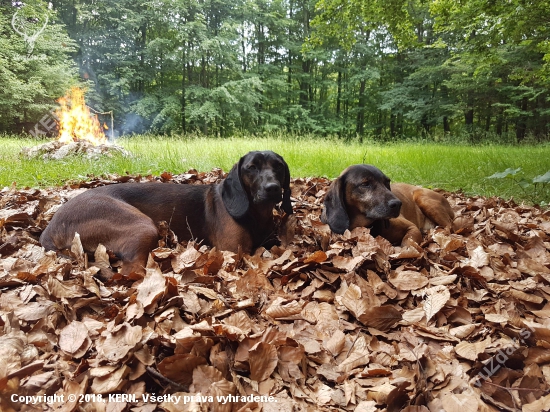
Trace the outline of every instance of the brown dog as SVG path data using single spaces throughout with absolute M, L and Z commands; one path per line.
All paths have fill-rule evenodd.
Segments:
M 436 226 L 451 227 L 454 218 L 454 214 L 448 201 L 441 195 L 431 190 L 403 183 L 390 184 L 390 179 L 374 166 L 361 164 L 351 166 L 344 170 L 338 178 L 333 181 L 324 199 L 324 207 L 321 218 L 324 223 L 328 223 L 333 232 L 341 234 L 347 229 L 351 230 L 356 227 L 371 227 L 371 233 L 375 236 L 380 235 L 395 244 L 407 245 L 412 240 L 419 244 L 422 240 L 422 232 Z
M 84 251 L 93 252 L 100 243 L 116 254 L 123 262 L 121 273 L 127 275 L 133 272 L 143 272 L 149 252 L 157 246 L 159 236 L 157 224 L 162 221 L 166 221 L 180 241 L 192 239 L 203 240 L 208 244 L 222 250 L 237 252 L 239 245 L 245 253 L 250 253 L 272 237 L 274 228 L 273 207 L 282 200 L 282 209 L 288 214 L 292 213 L 290 198 L 290 178 L 288 166 L 282 157 L 271 151 L 254 152 L 245 155 L 233 167 L 224 181 L 218 185 L 188 185 L 152 183 L 137 183 L 115 184 L 89 190 L 68 201 L 56 213 L 40 238 L 41 244 L 48 250 L 61 250 L 70 248 L 76 231 L 80 236 Z

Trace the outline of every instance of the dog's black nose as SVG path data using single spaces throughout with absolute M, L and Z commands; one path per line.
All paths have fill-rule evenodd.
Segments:
M 402 203 L 399 199 L 395 199 L 388 202 L 388 204 L 389 208 L 393 211 L 399 211 L 402 205 Z
M 265 191 L 269 194 L 276 194 L 280 193 L 281 187 L 278 183 L 268 183 L 265 187 Z

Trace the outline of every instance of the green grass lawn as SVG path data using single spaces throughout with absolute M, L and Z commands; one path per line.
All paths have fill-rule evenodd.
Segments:
M 534 196 L 532 186 L 524 190 L 510 179 L 486 179 L 491 175 L 509 168 L 522 168 L 520 175 L 529 180 L 550 170 L 550 145 L 526 146 L 484 145 L 480 146 L 421 143 L 347 143 L 334 139 L 290 138 L 184 138 L 139 136 L 118 140 L 117 143 L 131 152 L 133 157 L 126 158 L 118 156 L 99 160 L 90 160 L 78 157 L 61 160 L 25 160 L 19 154 L 20 148 L 44 143 L 41 141 L 4 136 L 0 138 L 0 186 L 4 187 L 16 182 L 18 187 L 46 187 L 63 185 L 66 181 L 85 179 L 90 175 L 123 174 L 159 174 L 163 172 L 180 173 L 194 168 L 200 171 L 208 171 L 215 167 L 220 167 L 226 171 L 244 154 L 251 150 L 272 150 L 283 156 L 289 165 L 292 177 L 324 176 L 334 178 L 348 165 L 365 162 L 377 166 L 393 180 L 422 185 L 426 187 L 437 187 L 452 191 L 462 190 L 469 195 L 497 196 L 537 202 L 550 202 L 549 185 Z

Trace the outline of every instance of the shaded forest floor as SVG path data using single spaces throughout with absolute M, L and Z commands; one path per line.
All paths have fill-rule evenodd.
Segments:
M 25 410 L 90 411 L 360 411 L 548 411 L 550 400 L 550 211 L 508 203 L 499 198 L 468 198 L 458 193 L 445 193 L 465 229 L 454 235 L 440 228 L 427 234 L 419 247 L 403 249 L 371 236 L 368 229 L 358 229 L 338 237 L 319 221 L 321 200 L 330 181 L 317 178 L 293 179 L 292 188 L 295 214 L 286 219 L 279 216 L 281 245 L 250 256 L 218 251 L 192 242 L 178 245 L 168 229 L 151 256 L 145 278 L 116 278 L 103 285 L 94 275 L 103 268 L 119 264 L 103 250 L 96 253 L 95 262 L 89 262 L 75 241 L 72 258 L 59 257 L 42 249 L 36 241 L 59 204 L 88 187 L 129 180 L 162 180 L 188 184 L 216 183 L 225 176 L 219 168 L 207 173 L 164 174 L 160 178 L 132 176 L 98 179 L 55 190 L 6 189 L 0 193 L 0 411 Z M 33 405 L 23 404 L 21 396 L 58 395 Z M 118 393 L 136 397 L 108 397 Z

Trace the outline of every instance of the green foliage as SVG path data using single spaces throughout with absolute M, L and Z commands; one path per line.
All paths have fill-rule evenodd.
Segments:
M 457 2 L 449 0 L 433 0 L 429 7 L 435 19 L 434 30 L 446 39 L 445 44 L 453 47 L 453 56 L 448 62 L 460 69 L 449 80 L 447 86 L 464 97 L 466 115 L 470 115 L 468 123 L 473 124 L 473 117 L 477 112 L 481 119 L 485 118 L 485 129 L 492 127 L 491 120 L 498 133 L 509 127 L 514 129 L 517 141 L 523 141 L 530 132 L 542 140 L 548 136 L 548 75 L 546 41 L 550 35 L 550 30 L 547 22 L 550 17 L 550 8 L 545 2 L 537 1 L 527 4 L 520 0 L 498 0 L 491 2 L 472 0 Z
M 187 108 L 190 121 L 211 125 L 217 129 L 221 135 L 225 135 L 226 130 L 244 130 L 251 125 L 257 124 L 259 116 L 257 108 L 262 100 L 262 92 L 264 85 L 258 77 L 252 77 L 234 81 L 229 81 L 218 87 L 212 89 L 208 89 L 198 86 L 190 88 L 187 97 L 191 102 Z
M 550 170 L 543 175 L 540 175 L 533 178 L 533 183 L 540 183 L 545 184 L 550 183 Z
M 533 203 L 537 203 L 543 206 L 548 206 L 550 201 L 550 170 L 543 175 L 539 175 L 529 180 L 530 179 L 525 178 L 522 172 L 522 168 L 508 168 L 504 171 L 495 173 L 487 178 L 490 179 L 507 179 L 520 188 L 523 192 L 522 198 L 526 198 Z
M 456 1 L 452 0 L 369 2 L 360 1 L 319 0 L 318 8 L 321 12 L 313 21 L 315 29 L 308 47 L 323 46 L 335 41 L 349 49 L 362 41 L 364 30 L 386 31 L 392 36 L 378 55 L 378 59 L 389 74 L 383 80 L 382 87 L 368 88 L 379 97 L 375 108 L 368 108 L 372 113 L 378 109 L 378 120 L 383 119 L 379 134 L 389 131 L 390 137 L 418 134 L 431 135 L 465 131 L 470 135 L 470 141 L 479 141 L 491 133 L 507 138 L 513 131 L 517 143 L 533 136 L 540 140 L 547 139 L 550 125 L 548 88 L 550 29 L 547 23 L 550 17 L 550 7 L 544 2 L 538 1 L 527 4 L 519 0 L 498 0 L 490 2 L 476 0 Z
M 75 43 L 67 36 L 63 26 L 50 21 L 38 37 L 30 54 L 28 45 L 20 34 L 15 32 L 12 27 L 12 18 L 18 8 L 0 2 L 0 132 L 25 128 L 29 131 L 55 104 L 55 100 L 65 94 L 66 90 L 76 82 L 76 72 L 74 64 L 69 58 L 69 54 L 75 51 Z M 37 30 L 42 27 L 43 13 L 53 14 L 44 2 L 35 1 L 25 5 L 20 11 L 22 16 L 30 20 L 25 29 L 30 31 Z M 38 27 L 34 27 L 34 18 Z
M 494 174 L 488 177 L 489 178 L 493 179 L 498 178 L 498 179 L 505 178 L 512 178 L 518 174 L 521 170 L 521 168 L 513 169 L 508 167 L 505 171 L 501 172 L 494 173 Z
M 316 7 L 321 13 L 312 21 L 318 31 L 312 35 L 312 42 L 317 43 L 323 43 L 327 37 L 336 37 L 341 45 L 348 49 L 357 42 L 354 33 L 369 30 L 378 30 L 381 26 L 392 33 L 398 44 L 402 47 L 406 47 L 415 43 L 414 24 L 419 22 L 414 17 L 416 9 L 422 5 L 422 1 L 415 0 L 411 1 L 395 0 L 318 0 Z

